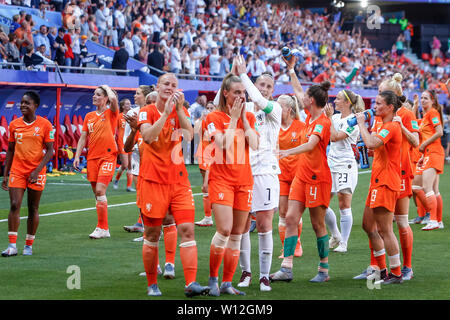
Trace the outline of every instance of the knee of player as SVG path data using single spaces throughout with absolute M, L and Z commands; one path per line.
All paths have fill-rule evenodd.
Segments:
M 323 221 L 311 221 L 312 227 L 316 234 L 319 233 L 320 233 L 325 229 L 326 231 L 325 222 Z
M 20 202 L 14 199 L 12 199 L 10 205 L 10 209 L 11 213 L 16 214 L 14 213 L 18 213 L 20 212 L 21 204 Z

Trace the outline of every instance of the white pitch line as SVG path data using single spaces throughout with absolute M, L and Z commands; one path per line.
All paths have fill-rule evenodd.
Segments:
M 89 208 L 84 208 L 80 209 L 68 210 L 50 213 L 42 214 L 39 215 L 39 217 L 51 216 L 64 214 L 78 212 L 88 211 L 92 210 L 96 210 L 96 207 L 91 207 Z M 134 202 L 130 202 L 115 204 L 108 205 L 108 208 L 124 206 L 129 205 L 136 204 L 135 200 Z M 24 216 L 20 217 L 20 221 L 28 218 L 28 216 Z M 192 195 L 195 196 L 203 195 L 203 193 L 196 193 Z M 1 219 L 0 222 L 6 222 L 9 220 L 7 219 Z

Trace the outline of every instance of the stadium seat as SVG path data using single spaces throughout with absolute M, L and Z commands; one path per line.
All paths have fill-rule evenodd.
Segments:
M 79 126 L 78 125 L 78 119 L 76 115 L 75 114 L 72 118 L 72 122 L 71 124 L 73 132 L 73 134 L 77 142 L 78 142 L 79 139 L 81 135 L 81 131 Z
M 430 57 L 428 53 L 423 53 L 422 55 L 422 59 L 426 61 L 430 59 Z
M 68 146 L 72 148 L 76 148 L 77 142 L 77 141 L 74 136 L 72 125 L 71 121 L 70 120 L 69 115 L 66 114 L 64 119 L 65 135 L 67 139 L 68 145 Z

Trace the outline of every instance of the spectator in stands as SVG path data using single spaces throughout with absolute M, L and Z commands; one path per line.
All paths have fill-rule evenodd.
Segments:
M 202 114 L 206 107 L 207 103 L 207 97 L 204 95 L 199 95 L 194 103 L 190 106 L 191 112 L 192 121 L 194 124 L 196 120 L 201 118 Z
M 20 17 L 21 16 L 16 14 L 16 15 L 13 16 L 11 25 L 10 26 L 10 33 L 14 33 L 16 29 L 17 30 L 21 26 L 19 22 Z
M 133 57 L 135 55 L 134 46 L 132 39 L 132 36 L 130 31 L 127 31 L 122 41 L 124 42 L 125 48 L 127 51 L 129 55 L 129 56 Z
M 9 42 L 6 44 L 5 49 L 7 56 L 7 61 L 9 62 L 13 62 L 17 63 L 20 62 L 20 53 L 18 49 L 16 41 L 18 36 L 14 33 L 9 33 L 8 38 Z M 18 66 L 14 66 L 14 69 L 18 70 L 21 68 Z
M 90 15 L 89 17 L 88 15 L 88 23 L 89 27 L 88 38 L 91 39 L 95 36 L 98 40 L 101 35 L 96 24 L 96 18 L 94 15 Z
M 171 54 L 170 66 L 170 70 L 171 72 L 176 74 L 180 73 L 182 67 L 181 63 L 180 46 L 180 41 L 176 39 L 171 48 L 170 54 Z
M 210 69 L 209 74 L 214 76 L 218 76 L 220 72 L 220 64 L 222 60 L 222 58 L 219 54 L 217 46 L 216 46 L 211 49 L 211 53 L 209 57 L 209 59 Z
M 44 45 L 46 49 L 45 52 L 45 56 L 50 57 L 51 53 L 50 46 L 50 42 L 48 37 L 47 36 L 47 28 L 45 25 L 41 25 L 38 34 L 34 36 L 34 45 L 37 49 L 38 48 L 43 44 Z
M 118 2 L 117 4 L 116 2 L 116 8 L 114 12 L 114 17 L 115 19 L 118 36 L 119 41 L 122 40 L 124 34 L 126 29 L 126 22 L 125 17 L 123 13 L 124 9 L 124 5 L 123 4 Z
M 67 49 L 67 47 L 65 41 L 64 42 L 65 29 L 61 27 L 61 28 L 58 29 L 58 35 L 55 39 L 54 47 L 56 50 L 55 57 L 55 61 L 59 66 L 63 66 L 65 63 L 65 53 Z
M 117 69 L 126 70 L 127 68 L 127 64 L 129 57 L 129 55 L 126 49 L 125 50 L 125 45 L 123 41 L 121 41 L 119 46 L 119 50 L 114 53 L 114 55 L 112 63 L 112 69 Z M 126 75 L 126 73 L 124 72 L 116 72 L 117 75 Z
M 106 31 L 107 27 L 106 22 L 106 18 L 103 11 L 104 11 L 105 6 L 103 2 L 100 2 L 97 7 L 98 8 L 96 12 L 95 11 L 96 27 L 97 25 L 99 35 L 98 35 L 100 43 L 105 44 L 104 42 L 104 38 L 106 35 Z
M 22 26 L 15 30 L 14 34 L 15 33 L 17 37 L 17 41 L 16 43 L 18 47 L 20 52 L 23 53 L 30 44 L 33 44 L 33 38 L 32 34 L 31 29 L 27 21 L 24 20 L 21 24 L 21 25 Z
M 55 11 L 62 12 L 63 6 L 63 0 L 51 0 L 50 3 L 51 4 L 55 7 Z
M 142 42 L 140 47 L 139 50 L 133 58 L 145 64 L 147 63 L 148 55 L 149 55 L 148 48 L 145 42 Z
M 83 35 L 88 36 L 89 32 L 89 24 L 87 20 L 87 16 L 84 14 L 83 13 L 80 17 L 80 24 L 79 22 L 80 29 L 80 33 L 81 37 Z
M 50 53 L 51 51 L 50 58 L 51 60 L 55 61 L 56 49 L 54 45 L 55 45 L 55 41 L 58 34 L 57 32 L 57 28 L 55 27 L 50 27 L 47 36 L 49 40 L 50 48 Z
M 149 55 L 147 61 L 147 65 L 148 65 L 159 70 L 163 70 L 164 64 L 164 55 L 160 52 L 160 48 L 158 44 L 154 44 L 154 49 Z M 157 71 L 153 69 L 150 69 L 150 74 L 151 74 L 158 77 L 163 73 Z
M 72 37 L 73 42 L 72 51 L 73 51 L 74 59 L 72 65 L 72 66 L 77 67 L 81 66 L 80 65 L 80 56 L 81 50 L 80 45 L 81 29 L 78 25 L 77 27 L 76 25 L 74 34 Z M 78 74 L 78 71 L 74 71 L 77 72 Z
M 64 65 L 69 67 L 73 65 L 74 59 L 74 57 L 73 48 L 75 44 L 74 42 L 78 37 L 75 33 L 75 28 L 72 24 L 69 28 L 68 33 L 66 33 L 63 37 L 63 39 L 66 45 L 67 50 L 65 52 L 65 61 Z M 64 72 L 70 72 L 70 69 L 64 69 Z
M 231 72 L 231 67 L 232 51 L 227 49 L 225 49 L 224 52 L 222 59 L 220 63 L 219 76 L 225 77 L 227 74 Z
M 153 23 L 153 42 L 157 42 L 157 44 L 160 40 L 160 34 L 164 27 L 164 25 L 161 19 L 160 18 L 162 10 L 158 9 L 153 13 L 152 17 Z
M 139 52 L 141 45 L 142 41 L 141 37 L 142 33 L 141 29 L 137 27 L 135 27 L 133 31 L 133 35 L 131 39 L 133 44 L 133 48 L 134 54 L 133 56 Z
M 49 65 L 54 65 L 54 61 L 50 60 L 49 57 L 45 55 L 46 50 L 46 46 L 43 44 L 41 44 L 38 48 L 38 49 L 35 53 L 35 54 L 43 59 L 43 60 L 42 64 L 46 64 L 44 65 L 39 65 L 37 66 L 40 71 L 45 71 Z
M 440 52 L 441 44 L 440 40 L 435 36 L 433 36 L 433 38 L 431 46 L 432 50 L 431 51 L 433 60 L 434 59 L 440 56 Z
M 88 49 L 86 45 L 87 39 L 88 39 L 86 35 L 83 35 L 79 38 L 81 38 L 80 47 L 80 59 L 81 65 L 83 68 L 87 66 L 87 64 L 82 60 L 88 56 Z

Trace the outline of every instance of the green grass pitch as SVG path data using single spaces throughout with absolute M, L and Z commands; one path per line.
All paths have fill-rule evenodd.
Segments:
M 0 299 L 86 300 L 93 299 L 135 300 L 156 299 L 146 296 L 146 279 L 137 275 L 144 270 L 142 259 L 142 244 L 131 241 L 140 234 L 124 232 L 122 226 L 136 223 L 137 215 L 136 206 L 131 204 L 109 208 L 110 239 L 92 240 L 88 237 L 95 227 L 97 218 L 95 210 L 78 211 L 59 215 L 42 216 L 33 248 L 33 256 L 21 256 L 26 234 L 26 220 L 21 220 L 18 241 L 19 256 L 7 258 L 0 257 Z M 353 200 L 354 223 L 347 254 L 340 254 L 329 251 L 330 279 L 329 283 L 313 284 L 308 282 L 317 272 L 318 257 L 315 237 L 310 224 L 309 213 L 305 212 L 302 239 L 304 256 L 294 259 L 294 280 L 290 283 L 274 283 L 272 292 L 260 292 L 258 280 L 259 269 L 257 253 L 257 232 L 251 233 L 253 283 L 245 291 L 248 295 L 241 297 L 222 296 L 218 298 L 206 297 L 195 297 L 196 300 L 235 299 L 250 300 L 289 299 L 355 299 L 366 300 L 389 299 L 450 299 L 448 271 L 450 260 L 450 221 L 447 210 L 450 197 L 450 166 L 446 165 L 445 171 L 440 180 L 440 189 L 444 202 L 444 219 L 445 229 L 428 232 L 421 231 L 419 225 L 412 225 L 414 236 L 413 267 L 415 278 L 400 285 L 369 289 L 366 282 L 351 279 L 367 267 L 369 260 L 368 239 L 361 227 L 363 209 L 368 189 L 370 173 L 359 174 L 359 182 Z M 74 176 L 49 177 L 41 201 L 40 214 L 96 207 L 90 186 L 82 174 Z M 210 242 L 215 231 L 214 227 L 195 227 L 198 250 L 198 268 L 197 279 L 203 286 L 207 284 L 209 268 L 209 250 Z M 158 279 L 163 296 L 157 299 L 184 300 L 184 277 L 177 247 L 176 278 L 172 280 Z M 135 201 L 135 193 L 125 192 L 125 174 L 117 191 L 110 187 L 107 193 L 109 205 Z M 71 274 L 66 272 L 70 265 L 79 266 L 81 273 L 81 289 L 68 290 L 67 281 Z M 278 216 L 274 220 L 274 250 L 272 272 L 278 270 L 282 261 L 278 258 L 281 246 L 277 230 Z M 193 192 L 200 193 L 201 177 L 197 166 L 188 166 Z M 0 221 L 7 218 L 9 207 L 9 196 L 7 192 L 0 191 Z M 7 222 L 1 221 L 0 226 L 0 250 L 4 250 L 8 243 L 7 233 L 8 229 Z M 203 217 L 203 205 L 201 196 L 195 196 L 196 221 Z M 160 241 L 160 262 L 164 263 L 164 242 Z M 21 216 L 26 216 L 26 196 L 23 203 Z M 414 205 L 411 200 L 410 218 L 416 215 Z M 234 285 L 238 280 L 241 272 L 238 266 L 234 279 Z M 331 206 L 338 212 L 337 199 L 332 199 Z

